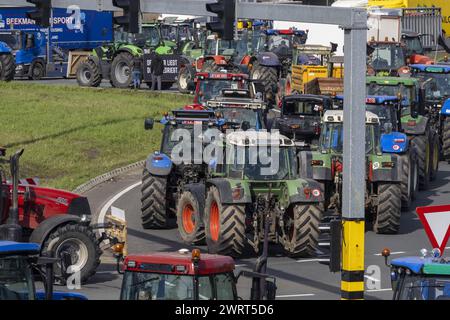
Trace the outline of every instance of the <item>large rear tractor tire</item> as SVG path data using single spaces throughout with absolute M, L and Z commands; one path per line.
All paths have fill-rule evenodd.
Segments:
M 257 61 L 253 66 L 251 73 L 251 79 L 256 80 L 260 80 L 264 87 L 264 93 L 266 97 L 271 96 L 272 98 L 270 102 L 275 103 L 275 98 L 276 93 L 274 92 L 274 88 L 278 88 L 278 71 L 276 68 L 270 67 L 261 66 Z
M 190 244 L 199 245 L 204 243 L 205 239 L 205 230 L 204 223 L 202 217 L 200 204 L 194 195 L 188 191 L 184 191 L 181 195 L 177 205 L 177 223 L 179 232 L 182 239 L 186 244 Z
M 190 65 L 185 65 L 185 66 L 181 68 L 179 72 L 177 81 L 177 85 L 179 92 L 184 93 L 190 93 L 191 89 L 189 86 L 190 82 L 194 80 L 195 72 L 194 68 Z
M 77 279 L 77 275 L 73 272 L 79 272 L 79 279 L 81 284 L 86 283 L 88 279 L 94 275 L 100 263 L 100 257 L 102 252 L 94 233 L 90 227 L 77 224 L 66 224 L 51 232 L 49 236 L 42 246 L 42 254 L 51 253 L 54 257 L 58 258 L 62 257 L 64 252 L 70 254 L 73 270 L 67 270 L 68 275 L 62 275 L 61 263 L 56 263 L 54 270 L 56 278 L 64 285 L 68 279 L 63 276 L 71 277 L 75 275 L 74 279 Z
M 446 117 L 443 124 L 443 129 L 442 136 L 443 144 L 442 149 L 444 160 L 449 161 L 450 163 L 450 117 Z
M 415 148 L 418 156 L 419 168 L 419 185 L 422 190 L 428 189 L 430 181 L 431 167 L 430 158 L 431 160 L 431 149 L 428 137 L 427 135 L 421 135 L 419 136 L 415 136 L 411 141 L 411 147 Z
M 440 150 L 439 143 L 440 145 L 439 138 L 437 134 L 435 132 L 430 140 L 431 149 L 431 153 L 430 166 L 431 164 L 430 173 L 430 180 L 432 181 L 436 180 L 438 171 L 439 171 Z
M 142 224 L 144 229 L 164 229 L 168 227 L 170 209 L 168 206 L 169 202 L 167 198 L 167 178 L 151 175 L 147 169 L 144 169 L 143 174 L 141 192 L 141 202 Z
M 14 56 L 11 54 L 0 54 L 0 81 L 4 81 L 8 82 L 14 80 L 15 72 L 16 67 L 15 64 Z
M 205 205 L 205 218 L 206 242 L 210 253 L 226 255 L 234 257 L 239 257 L 243 252 L 246 243 L 245 226 L 245 206 L 231 205 L 221 204 L 219 191 L 216 187 L 212 187 L 208 190 Z
M 97 87 L 101 84 L 102 78 L 101 71 L 100 73 L 100 68 L 96 62 L 91 59 L 87 59 L 86 61 L 80 64 L 77 70 L 77 81 L 80 87 Z
M 111 70 L 111 84 L 116 88 L 130 88 L 132 84 L 132 78 L 133 60 L 134 58 L 132 54 L 127 52 L 122 52 L 115 57 L 112 63 Z
M 309 257 L 314 255 L 318 247 L 318 242 L 320 233 L 319 228 L 323 213 L 323 209 L 319 204 L 315 205 L 307 204 L 296 204 L 289 210 L 285 214 L 284 229 L 284 236 L 282 240 L 282 244 L 285 251 L 290 257 Z
M 378 186 L 378 204 L 376 212 L 376 219 L 373 226 L 375 232 L 379 234 L 397 234 L 400 228 L 401 206 L 401 190 L 399 184 L 385 183 L 380 183 Z

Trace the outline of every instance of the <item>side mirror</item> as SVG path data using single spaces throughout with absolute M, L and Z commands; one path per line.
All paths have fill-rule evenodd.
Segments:
M 244 121 L 243 123 L 242 121 L 241 128 L 244 131 L 248 131 L 251 127 L 250 123 L 248 121 Z
M 384 131 L 387 135 L 388 134 L 392 133 L 393 127 L 392 123 L 388 122 L 384 124 Z
M 154 126 L 154 119 L 150 118 L 149 118 L 145 119 L 145 121 L 144 126 L 145 130 L 152 130 Z

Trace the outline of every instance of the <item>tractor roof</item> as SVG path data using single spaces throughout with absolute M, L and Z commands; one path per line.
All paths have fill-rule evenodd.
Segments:
M 391 260 L 391 264 L 396 267 L 400 267 L 409 269 L 412 272 L 416 274 L 431 275 L 450 275 L 450 261 L 443 260 L 439 261 L 432 258 L 414 257 L 404 257 Z
M 35 255 L 39 254 L 40 250 L 40 245 L 35 243 L 21 243 L 9 241 L 0 241 L 0 256 L 7 255 Z
M 292 95 L 284 96 L 283 99 L 285 101 L 309 101 L 322 102 L 326 100 L 332 100 L 330 96 L 324 95 L 301 94 L 294 94 Z
M 156 253 L 140 255 L 131 255 L 127 256 L 124 262 L 125 271 L 172 274 L 187 275 L 194 275 L 194 265 L 192 259 L 191 252 L 187 250 L 173 253 Z M 229 272 L 233 272 L 235 268 L 234 260 L 230 257 L 226 256 L 206 254 L 201 254 L 198 266 L 198 274 L 203 275 Z
M 249 146 L 255 146 L 290 147 L 295 146 L 295 143 L 290 139 L 285 136 L 281 135 L 274 135 L 269 132 L 261 131 L 239 131 L 228 134 L 226 138 L 228 144 L 244 147 Z
M 327 110 L 325 113 L 323 118 L 325 123 L 342 123 L 344 118 L 344 111 L 342 110 Z M 376 114 L 372 113 L 373 112 L 366 111 L 366 124 L 378 124 L 380 123 L 379 118 Z
M 428 65 L 416 64 L 414 65 L 410 65 L 411 68 L 417 71 L 419 71 L 429 73 L 450 73 L 450 66 L 448 65 Z
M 217 72 L 211 73 L 206 73 L 202 72 L 200 73 L 196 73 L 195 78 L 201 80 L 206 80 L 204 79 L 213 80 L 234 80 L 232 81 L 248 80 L 249 78 L 250 77 L 246 74 L 240 73 Z
M 401 84 L 405 86 L 414 86 L 418 85 L 418 80 L 414 78 L 391 77 L 376 77 L 370 76 L 372 77 L 366 77 L 366 84 L 370 84 L 373 83 L 381 85 L 388 85 L 397 86 Z
M 203 122 L 210 121 L 215 118 L 215 113 L 211 110 L 202 110 L 194 109 L 190 110 L 186 108 L 178 110 L 173 110 L 171 116 L 167 114 L 164 116 L 160 122 L 165 125 L 174 122 L 173 124 L 178 123 L 184 123 L 189 124 L 194 121 L 199 122 Z

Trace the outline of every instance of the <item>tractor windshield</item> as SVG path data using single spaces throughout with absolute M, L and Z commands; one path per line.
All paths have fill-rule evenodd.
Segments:
M 34 291 L 35 291 L 32 273 L 31 269 L 26 257 L 18 256 L 10 256 L 6 257 L 0 257 L 0 300 L 35 300 Z
M 146 46 L 154 48 L 159 46 L 161 42 L 161 38 L 160 33 L 157 27 L 155 26 L 142 26 L 142 33 L 145 37 L 146 41 Z
M 257 128 L 257 124 L 259 125 L 261 121 L 260 121 L 259 117 L 260 115 L 258 111 L 253 109 L 237 108 L 233 108 L 228 107 L 224 108 L 218 108 L 214 110 L 222 113 L 225 120 L 229 123 L 241 124 L 244 122 L 248 122 L 251 128 Z
M 435 83 L 435 87 L 431 86 L 426 86 L 426 91 L 427 99 L 434 100 L 441 99 L 450 96 L 450 77 L 448 73 L 432 73 L 420 72 L 415 75 L 422 83 L 430 79 L 434 80 L 433 83 Z
M 163 131 L 163 137 L 161 147 L 161 152 L 167 155 L 170 155 L 172 151 L 175 146 L 181 143 L 189 143 L 180 138 L 175 133 L 176 129 L 181 129 L 186 130 L 185 134 L 189 134 L 191 141 L 192 148 L 194 148 L 194 141 L 192 141 L 194 137 L 194 126 L 193 121 L 186 121 L 186 123 L 175 126 L 170 124 L 166 125 Z M 209 129 L 208 128 L 207 122 L 203 122 L 203 132 Z M 181 133 L 180 131 L 176 133 Z
M 20 34 L 18 33 L 0 33 L 0 42 L 4 42 L 5 43 L 13 50 L 19 50 L 21 47 L 21 41 Z
M 343 154 L 343 123 L 326 123 L 321 134 L 320 143 L 320 147 L 322 152 L 338 154 Z M 366 125 L 366 129 L 365 146 L 366 154 L 378 153 L 379 149 L 378 142 L 380 138 L 379 126 L 371 125 Z
M 428 276 L 423 276 L 413 275 L 407 276 L 405 275 L 403 279 L 400 279 L 398 285 L 400 285 L 398 298 L 401 300 L 450 300 L 450 277 Z
M 402 47 L 397 45 L 384 44 L 380 44 L 375 47 L 374 51 L 369 58 L 369 65 L 376 71 L 397 70 L 402 67 L 406 65 L 406 58 L 405 53 Z
M 225 79 L 219 80 L 207 79 L 205 80 L 198 80 L 202 82 L 200 82 L 197 95 L 198 95 L 198 103 L 201 104 L 216 97 L 220 95 L 223 89 L 245 89 L 241 81 L 236 81 Z
M 296 172 L 297 164 L 295 148 L 284 147 L 276 148 L 267 147 L 265 150 L 255 147 L 246 147 L 234 146 L 233 148 L 229 148 L 227 154 L 229 166 L 229 170 L 228 174 L 230 178 L 245 179 L 257 181 L 274 180 L 288 180 L 297 178 Z
M 367 95 L 372 96 L 386 96 L 397 97 L 400 93 L 403 98 L 408 98 L 409 102 L 416 100 L 415 92 L 415 86 L 406 86 L 402 84 L 400 85 L 390 85 L 374 83 L 371 83 L 366 85 L 366 91 Z
M 183 276 L 179 275 L 136 272 L 127 271 L 124 276 L 121 294 L 121 300 L 195 300 L 194 293 L 194 277 L 189 275 Z M 215 275 L 198 276 L 198 288 L 200 300 L 231 300 L 235 298 L 234 279 L 230 274 L 215 274 Z
M 395 127 L 397 122 L 395 118 L 394 119 L 395 115 L 392 111 L 393 106 L 377 105 L 372 104 L 368 104 L 367 106 L 366 104 L 366 111 L 372 112 L 373 113 L 377 115 L 380 121 L 382 132 L 384 129 L 384 124 L 387 123 L 391 123 L 395 129 Z
M 323 108 L 323 104 L 316 101 L 289 101 L 289 100 L 284 102 L 282 110 L 283 115 L 292 116 L 302 116 L 306 115 L 313 116 L 317 115 L 318 117 Z

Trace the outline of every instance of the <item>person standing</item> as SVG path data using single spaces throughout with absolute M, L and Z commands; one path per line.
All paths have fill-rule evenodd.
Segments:
M 139 89 L 141 84 L 141 77 L 142 65 L 141 58 L 139 57 L 135 57 L 133 60 L 133 68 L 132 72 L 133 84 L 134 89 Z
M 163 60 L 160 55 L 154 52 L 153 57 L 151 62 L 152 82 L 152 86 L 151 90 L 155 90 L 156 82 L 157 84 L 157 90 L 161 92 L 162 81 L 162 77 L 164 69 L 164 64 Z

